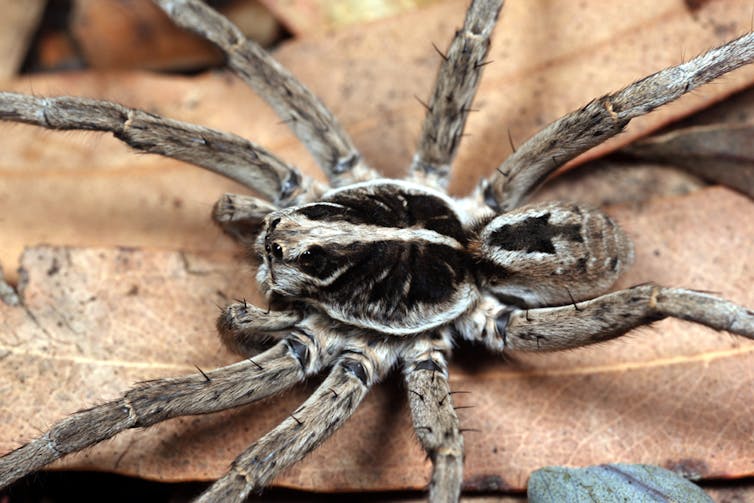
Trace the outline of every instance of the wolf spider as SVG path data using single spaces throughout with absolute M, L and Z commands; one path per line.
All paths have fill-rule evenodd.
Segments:
M 610 293 L 606 291 L 632 262 L 632 244 L 610 217 L 595 209 L 559 202 L 525 205 L 526 198 L 560 165 L 622 131 L 629 121 L 754 59 L 754 34 L 748 34 L 682 64 L 662 70 L 562 117 L 525 142 L 470 196 L 454 199 L 445 194 L 449 173 L 483 67 L 502 0 L 475 0 L 443 59 L 418 146 L 405 180 L 383 179 L 367 165 L 330 112 L 286 70 L 224 18 L 198 0 L 155 0 L 178 25 L 202 35 L 225 52 L 229 67 L 266 99 L 308 148 L 329 179 L 330 187 L 316 182 L 261 147 L 239 137 L 103 101 L 68 97 L 48 98 L 0 92 L 0 119 L 35 124 L 46 128 L 108 131 L 135 149 L 186 161 L 240 182 L 265 198 L 227 194 L 214 205 L 213 219 L 227 233 L 254 251 L 259 263 L 257 281 L 269 300 L 269 309 L 238 302 L 225 307 L 216 325 L 224 343 L 249 359 L 197 375 L 142 382 L 116 400 L 77 412 L 53 426 L 47 433 L 0 458 L 0 488 L 61 457 L 100 442 L 128 428 L 145 427 L 176 416 L 210 413 L 260 400 L 320 372 L 328 372 L 322 384 L 293 414 L 243 452 L 200 499 L 204 501 L 242 500 L 316 447 L 349 418 L 371 387 L 396 366 L 403 372 L 415 433 L 434 465 L 428 493 L 431 501 L 457 501 L 462 483 L 463 441 L 448 382 L 447 359 L 456 340 L 470 340 L 491 350 L 554 351 L 605 341 L 665 317 L 677 317 L 754 339 L 754 312 L 703 292 L 646 284 Z

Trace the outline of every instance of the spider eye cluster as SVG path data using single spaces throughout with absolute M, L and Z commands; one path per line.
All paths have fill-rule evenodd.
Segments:
M 270 224 L 265 235 L 264 240 L 264 248 L 265 252 L 268 256 L 272 255 L 277 259 L 283 259 L 283 249 L 281 245 L 277 243 L 272 240 L 272 233 L 280 222 L 280 218 L 275 218 Z
M 283 259 L 283 249 L 281 245 L 277 243 L 271 242 L 267 238 L 264 247 L 265 251 L 268 256 L 272 255 L 277 259 Z

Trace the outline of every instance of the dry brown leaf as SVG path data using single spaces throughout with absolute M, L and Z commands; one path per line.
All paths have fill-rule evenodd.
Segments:
M 117 0 L 77 0 L 73 3 L 69 23 L 70 37 L 74 40 L 87 65 L 96 68 L 141 68 L 156 69 L 165 68 L 174 70 L 191 69 L 205 65 L 220 65 L 224 57 L 212 44 L 175 26 L 156 4 L 148 0 L 135 0 L 124 3 Z
M 685 195 L 708 185 L 704 180 L 678 168 L 656 163 L 642 163 L 621 161 L 611 156 L 584 164 L 573 170 L 562 174 L 551 180 L 533 195 L 531 202 L 541 202 L 557 200 L 574 201 L 594 207 L 600 207 L 614 205 L 639 205 L 656 197 Z
M 712 499 L 715 503 L 749 503 L 754 502 L 754 485 L 749 481 L 745 481 L 739 484 L 734 482 L 727 487 L 721 484 L 713 487 L 705 487 L 705 491 Z
M 17 0 L 0 0 L 0 11 L 4 14 L 0 18 L 0 79 L 8 78 L 14 76 L 19 69 L 27 52 L 29 42 L 37 29 L 46 1 L 42 0 L 28 0 L 21 2 Z
M 335 2 L 328 0 L 260 0 L 288 29 L 297 36 L 305 36 L 343 28 L 350 25 L 359 24 L 401 14 L 434 3 L 439 3 L 443 0 L 372 0 L 367 4 L 362 0 L 342 0 Z
M 481 111 L 471 116 L 453 179 L 457 194 L 472 187 L 481 174 L 489 173 L 510 152 L 506 130 L 519 142 L 557 116 L 662 67 L 680 61 L 680 53 L 694 54 L 748 29 L 749 9 L 732 0 L 705 3 L 691 12 L 680 2 L 671 4 L 646 0 L 620 11 L 616 2 L 597 3 L 582 13 L 577 3 L 567 2 L 554 7 L 547 2 L 510 2 L 498 28 L 475 108 Z M 111 137 L 92 134 L 61 134 L 19 125 L 0 124 L 0 202 L 4 211 L 0 213 L 0 261 L 11 275 L 23 245 L 43 242 L 78 245 L 123 245 L 200 250 L 231 246 L 218 238 L 207 217 L 214 199 L 227 190 L 244 190 L 226 180 L 152 156 L 137 156 Z M 460 22 L 465 2 L 459 0 L 371 25 L 368 30 L 353 28 L 325 38 L 290 43 L 277 53 L 280 60 L 316 91 L 343 122 L 370 163 L 389 175 L 401 174 L 410 161 L 424 111 L 413 96 L 428 96 L 439 58 L 430 42 L 443 46 Z M 70 94 L 106 98 L 173 117 L 232 131 L 257 141 L 314 176 L 319 176 L 307 152 L 260 100 L 233 78 L 212 74 L 191 78 L 153 76 L 136 73 L 95 75 L 83 73 L 20 79 L 1 88 L 38 94 Z M 732 74 L 679 102 L 632 124 L 616 141 L 621 144 L 703 104 L 718 99 L 753 79 L 753 67 Z
M 754 114 L 754 89 L 747 89 L 701 112 L 676 123 L 664 131 L 627 146 L 621 152 L 644 163 L 651 162 L 679 167 L 704 179 L 731 187 L 754 198 Z
M 475 405 L 460 411 L 463 427 L 480 430 L 467 433 L 466 488 L 477 490 L 522 489 L 530 471 L 546 465 L 587 465 L 614 461 L 658 464 L 700 477 L 739 477 L 754 472 L 754 408 L 750 398 L 754 383 L 754 343 L 681 322 L 665 321 L 622 341 L 577 351 L 547 355 L 514 355 L 510 361 L 464 351 L 450 373 L 452 389 L 471 392 L 459 396 L 459 405 Z M 236 295 L 259 301 L 242 271 L 249 269 L 226 254 L 194 256 L 175 252 L 147 252 L 132 250 L 42 248 L 29 249 L 22 262 L 29 275 L 23 307 L 1 306 L 0 385 L 5 398 L 0 406 L 0 451 L 7 451 L 76 409 L 116 396 L 137 380 L 195 372 L 194 365 L 207 369 L 235 360 L 212 334 L 216 307 Z M 621 286 L 647 281 L 714 290 L 744 305 L 754 305 L 754 249 L 754 203 L 729 191 L 712 188 L 688 196 L 654 201 L 638 212 L 617 208 L 612 213 L 636 240 L 637 266 L 621 282 Z M 61 463 L 69 468 L 109 470 L 164 480 L 192 480 L 218 477 L 238 452 L 282 419 L 311 391 L 311 385 L 265 403 L 218 415 L 170 421 L 147 431 L 133 431 Z M 426 483 L 428 463 L 411 433 L 406 405 L 394 381 L 374 391 L 350 422 L 322 447 L 275 481 L 280 485 L 319 490 L 418 489 Z
M 739 125 L 754 122 L 754 88 L 749 87 L 706 109 L 674 123 L 661 132 L 666 132 L 679 129 L 704 126 L 711 126 L 717 124 Z
M 96 135 L 61 134 L 5 124 L 0 131 L 0 262 L 13 265 L 22 246 L 43 242 L 81 246 L 122 244 L 169 250 L 158 252 L 38 249 L 26 256 L 31 277 L 26 304 L 45 330 L 29 320 L 27 311 L 2 307 L 3 367 L 15 373 L 0 382 L 0 392 L 14 398 L 0 401 L 0 423 L 18 425 L 0 430 L 0 451 L 9 449 L 73 410 L 113 396 L 137 379 L 187 372 L 230 360 L 213 335 L 214 307 L 224 297 L 253 296 L 252 274 L 240 276 L 233 245 L 211 226 L 208 216 L 212 202 L 225 190 L 241 190 L 232 183 L 171 161 L 136 155 L 112 139 Z M 739 476 L 752 472 L 751 344 L 680 323 L 664 322 L 623 342 L 546 357 L 519 357 L 505 365 L 492 358 L 453 367 L 453 388 L 470 390 L 463 426 L 482 430 L 467 433 L 467 486 L 473 489 L 522 488 L 529 470 L 548 464 L 626 461 L 678 466 L 708 476 Z M 583 13 L 575 3 L 511 2 L 502 19 L 476 105 L 482 111 L 471 118 L 455 177 L 456 190 L 468 189 L 481 173 L 489 172 L 508 151 L 506 127 L 518 141 L 557 116 L 637 78 L 723 41 L 748 28 L 749 8 L 731 1 L 705 2 L 690 12 L 683 3 L 632 2 L 630 8 L 591 1 Z M 289 44 L 277 55 L 332 106 L 371 163 L 389 174 L 399 174 L 409 162 L 423 111 L 412 95 L 428 95 L 438 58 L 429 41 L 442 45 L 460 22 L 464 2 L 454 2 L 360 29 Z M 618 209 L 617 216 L 637 241 L 638 264 L 623 285 L 649 280 L 717 291 L 741 303 L 752 306 L 752 202 L 722 190 L 708 190 L 692 196 L 649 203 L 638 212 Z M 235 80 L 213 74 L 192 79 L 159 77 L 131 73 L 101 77 L 81 74 L 26 80 L 2 87 L 41 94 L 77 94 L 108 98 L 175 117 L 237 132 L 262 144 L 313 174 L 312 160 L 273 114 Z M 177 420 L 145 432 L 131 432 L 68 463 L 169 479 L 215 477 L 242 448 L 294 408 L 309 389 L 300 389 L 279 400 L 218 416 Z M 321 490 L 417 488 L 425 484 L 428 465 L 408 428 L 408 413 L 399 390 L 381 386 L 341 432 L 278 483 Z M 748 68 L 649 118 L 618 139 L 622 143 L 706 102 L 716 100 L 749 81 L 754 72 Z M 190 251 L 188 267 L 172 249 Z
M 75 0 L 70 18 L 70 31 L 89 66 L 103 69 L 126 68 L 139 68 L 181 70 L 221 64 L 224 57 L 212 44 L 175 26 L 163 12 L 150 0 L 131 0 L 125 3 L 119 0 Z M 266 46 L 273 42 L 279 35 L 279 26 L 268 10 L 254 0 L 238 0 L 221 6 L 222 12 L 234 21 L 246 35 Z

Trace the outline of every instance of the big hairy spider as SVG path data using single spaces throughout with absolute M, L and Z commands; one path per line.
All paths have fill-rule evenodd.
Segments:
M 114 401 L 72 414 L 40 437 L 0 458 L 0 488 L 71 452 L 78 451 L 129 428 L 148 426 L 175 416 L 215 412 L 259 400 L 325 370 L 328 377 L 296 412 L 238 456 L 227 473 L 201 496 L 204 501 L 242 500 L 332 434 L 353 412 L 370 388 L 396 366 L 403 372 L 416 435 L 434 464 L 429 496 L 432 501 L 457 501 L 462 483 L 463 441 L 451 400 L 446 361 L 455 340 L 477 341 L 492 350 L 549 351 L 583 346 L 621 336 L 632 329 L 671 315 L 754 339 L 754 312 L 709 294 L 648 284 L 604 294 L 632 261 L 632 244 L 605 213 L 569 203 L 522 204 L 555 168 L 621 131 L 628 121 L 754 59 L 754 34 L 749 34 L 680 65 L 659 72 L 564 116 L 526 142 L 468 197 L 454 199 L 443 193 L 503 0 L 474 0 L 442 63 L 415 157 L 405 181 L 384 179 L 366 165 L 344 131 L 316 97 L 230 23 L 198 0 L 155 0 L 177 24 L 207 37 L 226 53 L 229 66 L 267 100 L 307 146 L 330 180 L 331 188 L 307 178 L 268 151 L 241 138 L 102 101 L 71 97 L 45 98 L 0 92 L 0 118 L 52 128 L 108 131 L 136 149 L 187 161 L 241 182 L 266 198 L 226 194 L 215 206 L 213 217 L 223 230 L 254 249 L 260 263 L 257 278 L 272 307 L 264 310 L 239 301 L 226 307 L 217 324 L 222 340 L 236 351 L 251 356 L 271 339 L 272 345 L 253 358 L 199 375 L 143 382 Z

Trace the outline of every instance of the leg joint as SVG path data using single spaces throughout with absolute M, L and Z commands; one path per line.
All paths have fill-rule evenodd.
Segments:
M 363 385 L 367 386 L 369 382 L 369 379 L 367 371 L 363 364 L 358 361 L 349 358 L 344 361 L 342 365 L 344 369 L 347 373 L 356 377 Z
M 516 309 L 507 307 L 497 313 L 495 317 L 494 322 L 495 331 L 498 337 L 502 343 L 501 350 L 507 346 L 507 330 L 510 322 L 511 314 Z
M 311 355 L 308 346 L 303 342 L 297 338 L 291 338 L 286 341 L 290 353 L 298 362 L 305 374 L 311 361 Z

